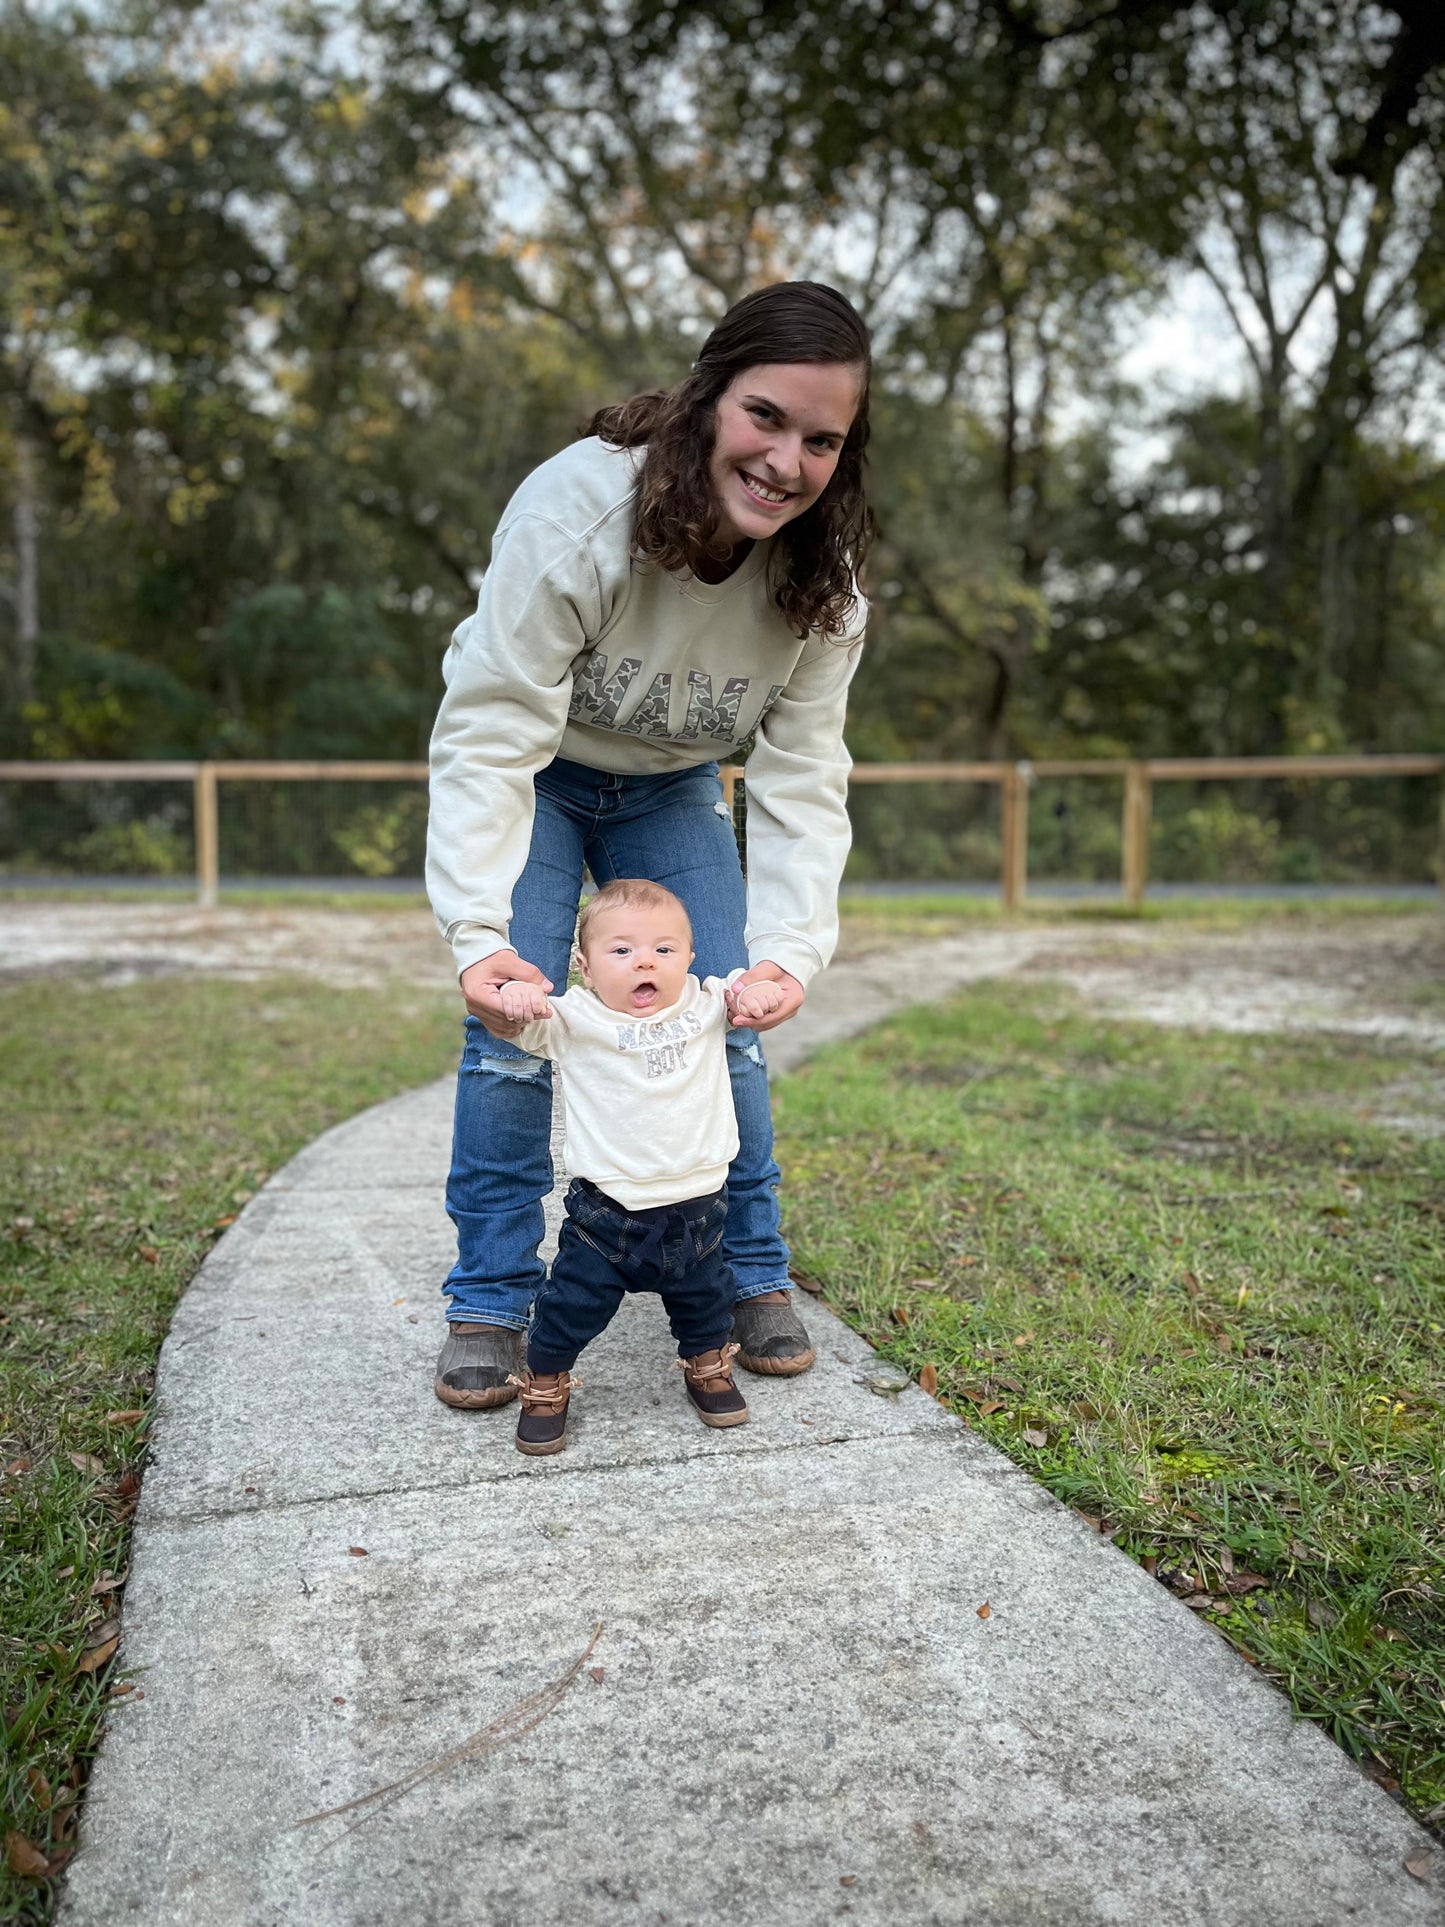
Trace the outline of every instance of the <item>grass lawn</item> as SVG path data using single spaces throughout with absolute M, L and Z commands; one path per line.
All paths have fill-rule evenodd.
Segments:
M 3 1601 L 4 1800 L 5 1860 L 0 1870 L 0 1920 L 41 1921 L 50 1916 L 51 1880 L 73 1846 L 77 1804 L 110 1697 L 129 1690 L 111 1667 L 157 1354 L 175 1299 L 222 1228 L 266 1177 L 321 1130 L 375 1101 L 441 1074 L 454 1063 L 459 1036 L 452 1000 L 404 990 L 334 992 L 321 984 L 277 979 L 258 985 L 173 979 L 99 991 L 81 981 L 28 983 L 0 994 L 0 1361 L 0 1597 Z
M 1346 1108 L 1415 1066 L 1361 1041 L 1203 1035 L 1094 1020 L 1050 986 L 988 985 L 823 1053 L 777 1088 L 779 1143 L 795 1261 L 848 1321 L 1211 1622 L 1416 1813 L 1439 1827 L 1445 1811 L 1445 1150 L 1370 1127 Z

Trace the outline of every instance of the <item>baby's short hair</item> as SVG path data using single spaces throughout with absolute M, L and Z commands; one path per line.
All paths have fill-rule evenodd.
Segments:
M 586 951 L 591 925 L 597 916 L 613 909 L 638 907 L 677 908 L 691 935 L 690 920 L 680 899 L 665 887 L 644 879 L 615 879 L 600 889 L 581 909 L 577 925 L 576 946 L 579 951 Z

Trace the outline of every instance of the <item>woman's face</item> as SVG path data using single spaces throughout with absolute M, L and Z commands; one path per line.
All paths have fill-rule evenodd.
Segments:
M 864 369 L 860 365 L 807 363 L 758 364 L 737 376 L 716 404 L 716 438 L 708 471 L 719 509 L 719 535 L 732 546 L 767 538 L 811 507 L 830 482 L 861 396 Z

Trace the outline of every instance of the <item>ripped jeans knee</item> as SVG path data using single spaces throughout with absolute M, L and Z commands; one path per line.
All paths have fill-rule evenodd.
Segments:
M 550 1060 L 519 1051 L 508 1052 L 498 1048 L 494 1039 L 492 1048 L 468 1048 L 463 1057 L 460 1071 L 464 1075 L 476 1074 L 501 1078 L 511 1082 L 529 1085 L 549 1085 L 551 1080 Z
M 755 1032 L 743 1029 L 730 1031 L 727 1037 L 728 1061 L 730 1073 L 741 1074 L 754 1067 L 766 1067 L 761 1045 Z

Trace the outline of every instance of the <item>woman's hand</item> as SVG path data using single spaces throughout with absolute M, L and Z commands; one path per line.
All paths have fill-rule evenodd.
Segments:
M 755 965 L 735 981 L 727 993 L 728 1012 L 734 1023 L 762 1032 L 769 1030 L 786 1021 L 803 1005 L 805 994 L 802 984 L 774 963 L 766 960 Z M 759 982 L 777 985 L 782 994 L 778 1006 L 767 1015 L 755 1017 L 740 1014 L 738 1007 L 738 993 Z
M 501 986 L 507 983 L 519 983 L 535 987 L 538 994 L 543 997 L 553 989 L 552 983 L 533 965 L 524 961 L 514 950 L 500 950 L 474 963 L 461 973 L 459 984 L 469 1013 L 477 1017 L 491 1035 L 507 1041 L 514 1039 L 527 1020 L 509 1018 L 503 1005 Z

